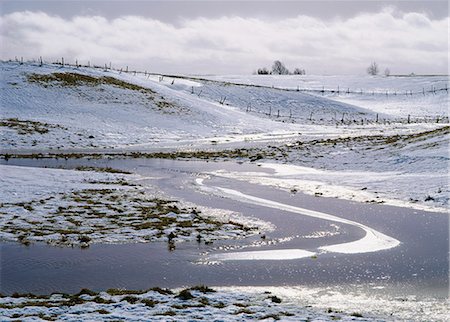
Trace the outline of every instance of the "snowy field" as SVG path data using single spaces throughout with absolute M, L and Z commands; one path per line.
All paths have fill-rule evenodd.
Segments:
M 177 189 L 188 190 L 183 184 L 209 198 L 213 196 L 246 205 L 299 214 L 313 220 L 326 220 L 360 232 L 360 239 L 305 249 L 268 251 L 228 252 L 211 255 L 210 262 L 257 260 L 315 259 L 318 253 L 351 254 L 383 252 L 401 247 L 403 241 L 357 221 L 246 194 L 231 186 L 214 186 L 215 179 L 286 192 L 294 197 L 298 192 L 317 197 L 318 204 L 323 196 L 367 204 L 396 206 L 415 211 L 431 211 L 430 216 L 448 216 L 449 197 L 448 174 L 448 147 L 450 142 L 448 76 L 373 77 L 365 76 L 184 76 L 154 75 L 96 68 L 50 65 L 40 66 L 36 63 L 0 62 L 0 153 L 1 157 L 0 238 L 3 242 L 44 243 L 51 245 L 88 248 L 90 244 L 165 242 L 172 252 L 176 244 L 197 243 L 207 245 L 214 241 L 243 240 L 252 236 L 264 241 L 266 233 L 276 229 L 272 223 L 258 218 L 258 213 L 250 217 L 224 207 L 205 207 L 188 200 L 175 200 L 163 190 L 171 186 L 156 176 L 146 177 L 131 168 L 130 173 L 95 166 L 69 170 L 32 167 L 33 159 L 49 157 L 67 160 L 89 156 L 85 161 L 94 164 L 94 159 L 153 158 L 216 161 L 214 170 L 202 169 L 191 172 L 176 166 L 167 170 L 174 177 L 188 176 L 189 181 L 174 181 Z M 276 287 L 269 294 L 257 288 L 221 288 L 219 293 L 190 290 L 194 298 L 182 299 L 177 294 L 149 291 L 126 294 L 90 293 L 71 296 L 57 294 L 44 298 L 21 296 L 0 298 L 0 314 L 8 319 L 32 320 L 50 318 L 71 321 L 82 319 L 102 320 L 106 319 L 167 320 L 216 318 L 232 321 L 248 319 L 317 320 L 387 320 L 426 320 L 430 310 L 434 310 L 433 319 L 444 320 L 446 302 L 436 301 L 416 303 L 414 298 L 403 301 L 390 300 L 385 311 L 369 305 L 362 315 L 357 307 L 346 306 L 339 302 L 329 310 L 320 296 L 313 297 L 317 307 L 309 308 L 308 298 L 298 295 L 312 289 L 294 289 L 285 298 Z M 258 171 L 237 170 L 220 166 L 223 161 L 258 167 Z M 333 232 L 326 231 L 313 238 L 333 238 Z M 15 162 L 27 161 L 26 167 L 9 165 Z M 359 304 L 363 307 L 371 301 L 364 298 Z M 324 296 L 331 303 L 337 298 Z

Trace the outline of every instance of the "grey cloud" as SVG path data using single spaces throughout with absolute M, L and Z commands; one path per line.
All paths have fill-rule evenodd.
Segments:
M 266 66 L 276 59 L 281 59 L 291 68 L 301 66 L 311 73 L 362 73 L 369 62 L 375 60 L 399 72 L 410 72 L 413 65 L 416 73 L 447 73 L 448 18 L 435 20 L 421 13 L 401 13 L 390 7 L 375 13 L 364 13 L 348 19 L 333 19 L 328 21 L 304 15 L 279 21 L 233 16 L 185 19 L 176 25 L 145 17 L 127 16 L 111 19 L 99 16 L 81 16 L 65 19 L 40 12 L 17 12 L 0 16 L 2 52 L 0 57 L 5 60 L 15 56 L 34 58 L 44 55 L 49 61 L 63 56 L 68 60 L 88 60 L 102 64 L 110 61 L 117 66 L 131 66 L 145 69 L 152 66 L 156 72 L 201 73 L 249 73 L 261 66 Z

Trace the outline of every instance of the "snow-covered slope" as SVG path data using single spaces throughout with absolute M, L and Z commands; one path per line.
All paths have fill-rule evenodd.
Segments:
M 161 85 L 154 81 L 112 71 L 104 71 L 96 69 L 47 66 L 43 67 L 5 63 L 0 66 L 2 71 L 1 90 L 2 103 L 0 113 L 3 120 L 1 149 L 20 148 L 52 148 L 56 149 L 94 147 L 125 148 L 134 144 L 164 147 L 169 143 L 180 142 L 180 145 L 210 137 L 228 135 L 241 135 L 259 133 L 266 133 L 267 129 L 284 132 L 299 130 L 296 126 L 282 124 L 243 112 L 236 108 L 202 100 L 197 97 L 184 92 Z M 17 135 L 21 128 L 33 126 L 29 121 L 40 122 L 35 125 L 43 131 L 31 131 Z M 128 83 L 109 82 L 111 76 Z M 70 75 L 70 79 L 67 83 L 63 75 Z M 135 87 L 128 86 L 129 83 L 139 85 Z M 79 74 L 89 76 L 80 78 Z M 16 121 L 25 121 L 20 124 Z
M 367 109 L 308 94 L 257 87 L 234 86 L 212 83 L 207 84 L 186 79 L 153 76 L 142 74 L 121 73 L 117 71 L 89 68 L 62 67 L 51 65 L 43 66 L 5 62 L 0 64 L 2 75 L 0 86 L 1 101 L 2 135 L 0 147 L 5 150 L 21 150 L 102 148 L 131 149 L 135 150 L 189 147 L 204 148 L 204 144 L 233 142 L 266 141 L 276 142 L 298 136 L 298 132 L 308 137 L 314 137 L 367 134 L 388 130 L 378 124 L 374 125 L 377 114 Z M 414 129 L 417 125 L 409 125 L 406 130 Z M 387 115 L 380 115 L 379 120 L 390 117 Z
M 367 109 L 373 112 L 388 115 L 394 118 L 405 118 L 409 115 L 414 118 L 425 118 L 432 119 L 448 117 L 449 95 L 448 97 L 449 76 L 391 76 L 387 77 L 381 76 L 344 76 L 288 75 L 281 76 L 273 75 L 253 75 L 251 76 L 209 76 L 205 78 L 217 81 L 287 89 L 294 91 L 298 90 L 338 102 L 345 103 Z

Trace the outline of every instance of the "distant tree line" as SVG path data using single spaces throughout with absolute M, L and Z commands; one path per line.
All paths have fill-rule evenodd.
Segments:
M 297 68 L 295 68 L 293 72 L 290 72 L 288 68 L 281 62 L 281 61 L 278 60 L 274 61 L 270 70 L 266 67 L 260 68 L 256 71 L 256 74 L 261 75 L 270 75 L 268 74 L 277 75 L 293 75 L 291 74 L 298 75 L 305 75 L 306 73 L 305 69 Z
M 367 69 L 367 74 L 371 75 L 372 76 L 378 75 L 380 71 L 379 68 L 378 64 L 376 62 L 372 62 Z M 390 76 L 390 69 L 388 68 L 386 68 L 384 72 L 385 77 L 386 76 Z
M 264 67 L 257 69 L 256 74 L 261 75 L 306 75 L 305 69 L 295 68 L 292 73 L 281 61 L 277 60 L 273 62 L 271 69 Z M 376 62 L 372 62 L 366 70 L 367 74 L 374 76 L 380 74 L 380 68 Z M 387 68 L 383 71 L 385 76 L 390 76 L 390 70 L 391 69 Z

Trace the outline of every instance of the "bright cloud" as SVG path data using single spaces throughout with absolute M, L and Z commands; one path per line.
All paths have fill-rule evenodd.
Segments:
M 282 60 L 288 68 L 301 67 L 312 73 L 358 74 L 363 72 L 371 61 L 377 61 L 381 68 L 388 67 L 394 73 L 447 73 L 448 63 L 448 34 L 449 18 L 433 20 L 423 13 L 401 13 L 389 8 L 377 13 L 361 14 L 347 20 L 337 19 L 325 21 L 312 17 L 300 16 L 279 21 L 240 17 L 200 18 L 179 21 L 176 25 L 145 17 L 127 16 L 109 20 L 99 16 L 77 16 L 69 20 L 39 12 L 18 12 L 0 16 L 0 31 L 1 59 L 9 59 L 19 55 L 30 60 L 41 56 L 50 61 L 64 56 L 67 61 L 90 62 L 100 64 L 112 62 L 116 66 L 127 66 L 161 72 L 196 73 L 250 73 L 259 67 L 270 66 L 274 59 Z

